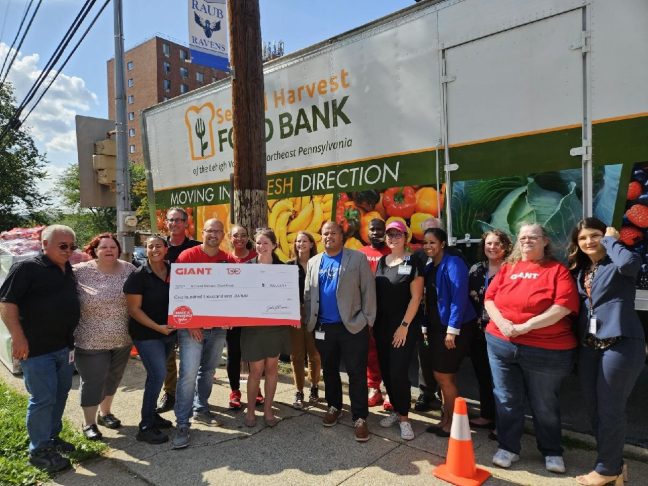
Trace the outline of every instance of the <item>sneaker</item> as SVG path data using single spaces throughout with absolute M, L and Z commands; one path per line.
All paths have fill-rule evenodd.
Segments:
M 256 399 L 255 405 L 258 406 L 260 406 L 264 404 L 265 400 L 261 392 L 259 391 L 257 396 Z
M 303 392 L 296 392 L 294 401 L 292 405 L 294 409 L 301 410 L 304 408 L 304 396 Z
M 430 398 L 424 393 L 421 393 L 417 399 L 414 406 L 414 410 L 420 412 L 424 412 L 432 410 Z
M 71 464 L 69 460 L 58 453 L 50 449 L 38 449 L 31 452 L 29 456 L 29 461 L 32 465 L 49 473 L 54 473 L 71 467 Z
M 383 410 L 386 411 L 392 412 L 395 410 L 389 400 L 389 396 L 385 395 L 383 403 Z
M 413 429 L 410 422 L 408 421 L 399 421 L 401 439 L 406 440 L 413 440 L 415 437 Z
M 155 426 L 140 428 L 136 436 L 136 440 L 144 442 L 151 444 L 161 444 L 169 440 L 169 436 L 162 432 Z
M 59 453 L 68 454 L 74 452 L 76 449 L 74 445 L 68 442 L 63 440 L 58 436 L 50 440 L 51 448 L 55 450 L 55 451 Z
M 312 403 L 317 403 L 319 400 L 319 389 L 317 385 L 310 387 L 310 391 L 309 402 Z
M 172 427 L 173 423 L 169 420 L 163 418 L 163 417 L 156 413 L 154 416 L 154 426 L 159 429 L 167 429 Z
M 169 411 L 173 409 L 175 404 L 175 396 L 167 393 L 164 393 L 160 399 L 157 406 L 156 411 L 158 413 L 163 413 Z
M 546 470 L 550 472 L 557 473 L 565 473 L 566 469 L 563 458 L 562 456 L 546 456 L 545 459 Z
M 355 440 L 359 442 L 365 442 L 369 440 L 369 433 L 367 424 L 365 419 L 359 417 L 354 423 L 354 428 Z
M 325 414 L 322 422 L 325 427 L 331 427 L 337 424 L 341 416 L 342 412 L 335 407 L 331 406 Z
M 397 414 L 395 413 L 390 413 L 388 416 L 383 418 L 379 423 L 381 427 L 388 428 L 398 423 L 400 420 Z
M 229 408 L 232 410 L 239 410 L 242 408 L 241 399 L 241 394 L 240 390 L 232 390 L 229 396 Z
M 500 448 L 497 451 L 493 457 L 492 462 L 493 464 L 503 468 L 507 468 L 511 467 L 512 463 L 519 461 L 519 455 Z
M 172 449 L 182 449 L 188 447 L 190 440 L 190 434 L 188 425 L 180 425 L 177 429 L 176 433 L 172 441 Z
M 383 403 L 383 398 L 382 394 L 380 390 L 376 388 L 371 388 L 370 391 L 368 399 L 368 407 L 372 407 L 377 406 Z
M 215 415 L 209 409 L 204 411 L 198 411 L 193 413 L 193 420 L 204 424 L 211 425 L 218 427 L 223 425 L 223 423 L 217 419 Z

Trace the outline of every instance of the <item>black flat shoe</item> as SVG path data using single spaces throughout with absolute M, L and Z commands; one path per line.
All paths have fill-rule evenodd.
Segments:
M 102 433 L 98 430 L 98 428 L 96 424 L 92 424 L 87 426 L 82 429 L 84 435 L 88 440 L 97 441 L 102 439 L 103 437 Z
M 100 414 L 97 415 L 97 422 L 98 424 L 110 429 L 118 429 L 121 425 L 121 421 L 118 419 L 111 413 L 103 416 Z
M 479 429 L 488 429 L 493 430 L 495 427 L 495 423 L 493 422 L 478 424 L 471 421 L 469 423 L 470 427 L 476 428 Z
M 433 426 L 429 426 L 426 428 L 426 432 L 435 434 L 439 437 L 450 437 L 450 433 L 445 431 L 441 428 L 435 425 L 431 425 Z

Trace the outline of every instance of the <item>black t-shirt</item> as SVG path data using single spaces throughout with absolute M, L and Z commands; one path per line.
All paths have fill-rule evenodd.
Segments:
M 18 305 L 20 323 L 29 345 L 29 358 L 57 351 L 66 347 L 73 348 L 73 333 L 79 321 L 80 313 L 80 303 L 78 298 L 76 281 L 70 264 L 66 263 L 64 272 L 46 256 L 42 253 L 35 257 L 15 264 L 14 263 L 0 289 L 0 301 Z
M 180 245 L 172 246 L 168 237 L 167 239 L 168 247 L 167 256 L 167 260 L 171 263 L 175 263 L 178 257 L 184 250 L 200 245 L 202 242 L 185 237 L 184 241 Z
M 410 284 L 417 276 L 423 276 L 423 267 L 419 258 L 407 257 L 404 261 L 410 269 L 408 274 L 399 274 L 399 269 L 403 264 L 390 267 L 386 263 L 386 256 L 382 256 L 378 262 L 376 270 L 376 286 L 377 314 L 374 326 L 374 332 L 379 333 L 383 330 L 393 332 L 401 323 L 411 299 Z
M 142 303 L 141 307 L 144 313 L 155 322 L 161 325 L 167 325 L 169 296 L 169 278 L 165 281 L 161 280 L 151 269 L 147 263 L 129 275 L 123 287 L 124 294 L 142 295 Z M 165 335 L 141 324 L 131 317 L 129 319 L 129 333 L 133 340 L 163 339 Z M 170 268 L 167 275 L 170 276 Z

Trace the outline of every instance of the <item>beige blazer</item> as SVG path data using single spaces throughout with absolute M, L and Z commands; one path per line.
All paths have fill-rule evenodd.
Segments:
M 345 326 L 352 334 L 358 333 L 366 326 L 373 326 L 376 315 L 376 305 L 375 278 L 364 254 L 344 247 L 336 292 L 338 310 Z M 323 252 L 309 259 L 306 275 L 304 294 L 304 304 L 306 317 L 307 329 L 312 332 L 315 327 L 318 319 L 319 303 L 319 272 Z

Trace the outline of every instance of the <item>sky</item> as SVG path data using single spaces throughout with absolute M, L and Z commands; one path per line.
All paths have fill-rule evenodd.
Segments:
M 79 115 L 107 118 L 108 110 L 106 61 L 114 56 L 113 5 L 111 1 L 92 29 L 43 99 L 27 120 L 26 124 L 40 152 L 46 154 L 49 178 L 42 186 L 42 190 L 50 190 L 53 182 L 69 164 L 77 164 L 74 116 Z M 262 38 L 264 42 L 283 40 L 287 54 L 309 46 L 414 4 L 414 0 L 260 0 Z M 79 0 L 43 0 L 39 10 L 11 69 L 8 78 L 14 85 L 16 101 L 20 102 L 38 76 L 80 9 L 83 2 Z M 158 34 L 180 44 L 188 44 L 187 0 L 123 0 L 124 22 L 124 42 L 126 50 Z M 4 60 L 29 0 L 0 0 L 0 66 Z M 80 31 L 82 31 L 104 2 L 99 0 Z

